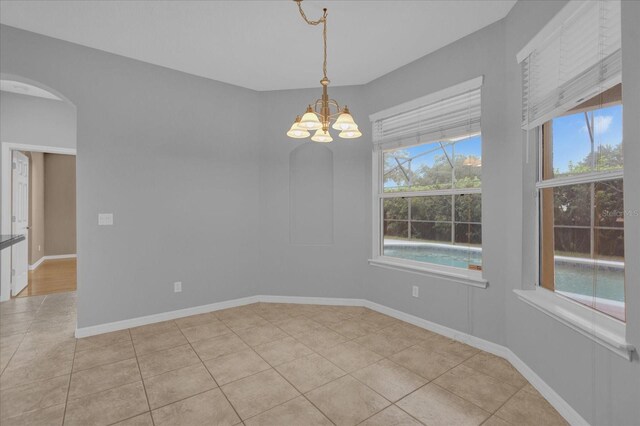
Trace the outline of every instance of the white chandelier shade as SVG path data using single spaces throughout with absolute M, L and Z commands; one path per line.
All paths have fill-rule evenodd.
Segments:
M 304 128 L 308 130 L 316 130 L 321 128 L 322 124 L 319 119 L 315 112 L 314 112 L 310 105 L 300 121 L 299 125 Z
M 329 133 L 328 131 L 324 131 L 323 129 L 317 129 L 315 133 L 311 140 L 315 142 L 324 143 L 328 143 L 333 141 L 333 139 Z
M 300 125 L 301 118 L 298 116 L 287 133 L 287 136 L 298 139 L 301 138 L 306 138 L 310 136 L 310 134 L 308 130 Z
M 333 129 L 342 131 L 349 130 L 356 130 L 358 126 L 354 121 L 347 107 L 345 107 L 332 127 Z
M 362 134 L 359 130 L 357 124 L 354 129 L 344 130 L 339 134 L 339 137 L 346 139 L 353 139 L 358 138 L 363 135 Z

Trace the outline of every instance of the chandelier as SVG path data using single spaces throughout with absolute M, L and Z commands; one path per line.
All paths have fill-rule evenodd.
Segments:
M 331 127 L 341 132 L 337 136 L 347 139 L 357 138 L 362 135 L 352 117 L 347 106 L 340 108 L 339 104 L 328 96 L 328 86 L 330 82 L 327 76 L 327 9 L 323 8 L 323 16 L 317 20 L 309 20 L 306 16 L 301 5 L 302 0 L 294 0 L 297 4 L 301 15 L 307 24 L 315 26 L 323 24 L 323 46 L 324 50 L 323 77 L 320 81 L 322 88 L 322 97 L 308 106 L 305 113 L 301 116 L 297 116 L 286 136 L 298 139 L 310 137 L 310 131 L 316 131 L 310 139 L 315 142 L 327 143 L 334 141 L 328 129 L 334 119 L 335 121 Z

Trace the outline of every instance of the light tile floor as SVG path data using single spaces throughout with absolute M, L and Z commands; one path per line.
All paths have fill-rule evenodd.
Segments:
M 289 304 L 256 304 L 75 340 L 75 292 L 11 300 L 0 305 L 0 422 L 3 426 L 20 425 L 234 425 L 421 425 L 566 425 L 558 413 L 507 361 L 439 335 L 364 308 Z

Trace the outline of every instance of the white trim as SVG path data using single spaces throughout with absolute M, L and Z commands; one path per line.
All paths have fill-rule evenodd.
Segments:
M 516 370 L 543 396 L 570 425 L 575 426 L 583 425 L 588 426 L 589 424 L 582 416 L 551 387 L 511 350 L 505 347 L 506 352 L 503 357 L 509 361 Z
M 80 328 L 76 328 L 75 335 L 76 338 L 81 338 L 135 327 L 196 315 L 249 304 L 259 302 L 259 296 L 248 297 L 236 299 L 188 308 L 155 314 L 129 319 Z
M 488 288 L 488 281 L 482 277 L 482 271 L 468 270 L 425 262 L 421 262 L 384 256 L 382 249 L 383 236 L 382 207 L 381 199 L 385 198 L 418 196 L 424 193 L 431 195 L 442 193 L 449 195 L 456 193 L 482 193 L 482 188 L 448 189 L 444 190 L 416 192 L 393 192 L 389 193 L 379 192 L 382 187 L 383 165 L 381 160 L 382 150 L 378 146 L 372 150 L 372 258 L 367 261 L 373 266 L 439 278 L 479 288 Z M 479 77 L 481 83 L 483 77 Z
M 368 306 L 371 302 L 365 299 L 347 298 L 321 297 L 291 296 L 269 295 L 258 295 L 259 302 L 266 303 L 282 303 L 305 304 L 321 305 L 342 306 Z
M 60 259 L 77 258 L 77 254 L 64 254 L 60 255 L 53 255 L 43 256 L 48 260 Z
M 547 39 L 562 28 L 563 23 L 574 14 L 583 2 L 583 0 L 571 0 L 518 52 L 516 56 L 517 62 L 520 63 L 526 59 L 533 52 L 540 46 L 542 46 Z
M 468 91 L 480 88 L 483 83 L 483 75 L 475 78 L 427 95 L 372 114 L 369 117 L 371 122 L 375 122 L 375 121 L 408 111 L 446 99 L 459 95 Z
M 36 270 L 39 267 L 41 263 L 45 261 L 45 256 L 43 256 L 33 264 L 29 265 L 29 270 L 34 271 L 32 270 Z
M 78 328 L 75 333 L 77 338 L 85 337 L 168 320 L 259 302 L 278 303 L 317 304 L 346 306 L 362 306 L 445 336 L 506 359 L 513 365 L 571 425 L 588 425 L 581 415 L 576 411 L 513 352 L 507 347 L 480 338 L 374 302 L 362 299 L 314 297 L 277 296 L 271 295 L 259 295 L 254 296 L 147 316 L 88 327 Z
M 482 277 L 482 271 L 469 270 L 423 262 L 412 261 L 404 259 L 394 258 L 384 256 L 380 256 L 373 259 L 368 259 L 369 265 L 388 269 L 401 271 L 443 279 L 479 288 L 488 288 L 488 281 Z
M 539 189 L 571 185 L 590 183 L 604 181 L 619 179 L 623 179 L 624 172 L 622 168 L 618 170 L 605 171 L 586 173 L 573 176 L 558 177 L 536 182 L 536 188 Z
M 569 300 L 543 288 L 538 288 L 533 290 L 514 290 L 519 299 L 538 310 L 581 334 L 629 361 L 633 360 L 632 355 L 636 348 L 625 340 L 626 328 L 625 324 L 595 310 Z
M 48 146 L 33 145 L 8 142 L 1 142 L 0 148 L 2 155 L 2 160 L 0 164 L 0 215 L 1 219 L 0 226 L 0 233 L 5 234 L 11 234 L 11 151 L 16 150 L 21 150 L 33 152 L 39 152 L 70 155 L 77 155 L 76 148 L 67 148 Z M 2 265 L 0 276 L 0 301 L 5 301 L 10 299 L 10 268 L 11 270 L 9 251 L 5 250 L 0 253 L 0 261 Z
M 383 192 L 379 194 L 380 198 L 404 198 L 413 197 L 436 196 L 458 195 L 465 194 L 482 194 L 482 188 L 475 187 L 473 188 L 456 188 L 440 189 L 421 191 L 411 191 Z
M 379 198 L 379 189 L 382 184 L 383 168 L 381 159 L 382 153 L 379 149 L 373 149 L 372 154 L 372 235 L 372 249 L 371 253 L 374 258 L 379 256 L 382 249 L 383 236 L 382 213 L 382 203 Z
M 32 265 L 29 265 L 29 270 L 36 270 L 43 262 L 47 260 L 64 259 L 73 258 L 77 258 L 77 254 L 66 254 L 62 255 L 57 255 L 43 256 L 37 261 Z

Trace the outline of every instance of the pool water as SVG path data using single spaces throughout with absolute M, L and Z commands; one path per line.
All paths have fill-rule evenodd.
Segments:
M 555 289 L 559 291 L 621 302 L 624 301 L 624 267 L 617 268 L 606 266 L 585 265 L 564 260 L 560 262 L 556 260 L 555 271 L 556 276 Z M 476 250 L 454 246 L 450 248 L 439 244 L 409 244 L 405 245 L 395 243 L 384 246 L 384 255 L 387 256 L 442 265 L 467 269 L 469 264 L 482 265 L 482 254 L 480 250 Z
M 384 247 L 384 255 L 387 256 L 430 263 L 467 269 L 469 264 L 482 265 L 481 252 L 473 252 L 463 248 L 459 248 L 445 249 L 438 247 L 427 245 L 413 245 L 407 246 L 393 245 Z
M 624 300 L 624 268 L 613 269 L 605 267 L 601 268 L 589 266 L 573 266 L 565 263 L 556 262 L 555 267 L 555 290 L 589 296 L 594 296 L 599 298 L 623 302 Z

